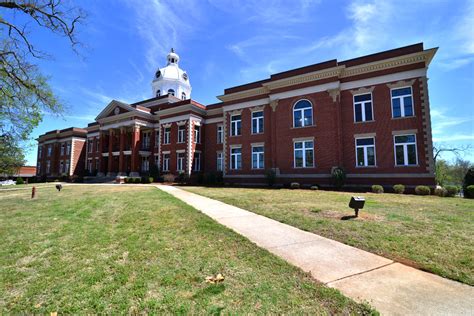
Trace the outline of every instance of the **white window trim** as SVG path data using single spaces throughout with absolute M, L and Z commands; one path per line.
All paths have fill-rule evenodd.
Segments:
M 356 137 L 355 140 L 355 157 L 356 167 L 363 168 L 372 168 L 377 167 L 376 148 L 376 141 L 375 136 L 370 136 L 368 137 Z M 368 160 L 367 147 L 371 147 L 373 146 L 374 148 L 374 165 L 368 165 Z M 364 152 L 364 165 L 358 165 L 358 160 L 357 149 L 359 148 L 363 148 Z M 357 144 L 357 140 L 360 139 L 366 139 L 368 138 L 372 138 L 374 143 L 373 145 L 362 145 L 358 146 Z
M 185 143 L 186 137 L 186 130 L 185 125 L 182 125 L 178 126 L 178 136 L 177 143 Z M 182 140 L 181 137 L 181 133 L 182 135 Z
M 293 128 L 301 128 L 305 127 L 314 126 L 314 106 L 312 102 L 310 100 L 306 99 L 299 99 L 293 104 L 292 111 L 292 124 Z M 311 105 L 311 120 L 310 124 L 306 125 L 304 125 L 304 110 L 307 108 L 299 109 L 295 110 L 295 106 L 301 101 L 308 101 Z M 302 126 L 295 126 L 295 111 L 301 111 L 303 120 L 302 122 Z
M 163 154 L 163 172 L 169 172 L 170 153 L 168 152 L 164 153 Z M 166 159 L 165 156 L 168 156 Z
M 220 124 L 218 125 L 217 126 L 216 132 L 217 136 L 216 134 L 217 140 L 217 144 L 222 144 L 224 139 L 224 129 L 222 124 Z M 219 132 L 219 128 L 221 129 Z
M 398 119 L 407 117 L 410 118 L 415 117 L 414 105 L 413 92 L 413 87 L 408 85 L 408 86 L 399 87 L 393 88 L 390 89 L 391 109 L 392 113 L 392 118 L 394 119 Z M 408 95 L 393 97 L 392 95 L 392 91 L 394 90 L 403 89 L 406 88 L 410 88 L 411 92 L 410 97 L 411 97 L 412 107 L 412 111 L 413 115 L 409 116 L 405 116 L 405 111 L 404 102 L 403 98 Z M 399 98 L 400 100 L 400 107 L 401 115 L 400 117 L 396 117 L 394 116 L 393 105 L 393 99 L 395 98 Z
M 201 171 L 201 161 L 202 155 L 200 151 L 195 151 L 194 156 L 193 171 Z M 197 160 L 199 163 L 200 164 L 196 165 L 196 155 L 198 155 L 199 159 Z
M 261 170 L 265 168 L 265 148 L 263 144 L 252 144 L 251 149 L 252 147 L 251 158 L 251 169 L 256 170 Z M 260 153 L 262 156 L 262 167 L 254 167 L 253 162 L 254 151 L 252 150 L 257 147 L 261 147 L 263 148 L 263 152 L 259 153 L 255 153 L 257 154 L 257 165 L 259 165 L 260 159 Z
M 315 160 L 315 151 L 314 146 L 315 148 L 315 143 L 314 139 L 301 139 L 297 140 L 294 140 L 293 145 L 293 157 L 294 159 L 293 168 L 298 169 L 307 169 L 314 168 L 316 167 Z M 309 141 L 313 141 L 313 145 L 311 149 L 313 150 L 313 165 L 311 166 L 306 166 L 306 149 L 305 143 Z M 303 151 L 303 166 L 301 167 L 297 167 L 296 164 L 296 150 L 300 150 Z M 303 143 L 303 148 L 299 149 L 296 149 L 295 146 L 296 143 Z
M 241 136 L 241 132 L 242 132 L 241 130 L 239 134 L 237 134 L 237 130 L 238 122 L 240 122 L 241 129 L 242 131 L 242 118 L 241 114 L 233 114 L 235 115 L 231 115 L 230 120 L 230 135 L 231 137 L 236 136 Z M 240 118 L 241 119 L 233 121 L 233 117 L 237 117 L 235 116 L 240 116 Z M 233 126 L 235 125 L 235 127 Z M 234 133 L 235 131 L 235 135 Z M 234 123 L 235 121 L 235 124 Z
M 199 125 L 195 125 L 197 126 L 194 126 L 194 141 L 196 144 L 200 144 L 201 142 L 201 127 Z
M 417 135 L 418 134 L 415 133 L 411 134 L 399 134 L 393 135 L 393 142 L 394 158 L 395 166 L 398 167 L 409 167 L 418 166 L 418 154 L 417 139 Z M 403 145 L 404 153 L 404 164 L 402 165 L 398 165 L 397 163 L 396 148 L 397 144 L 395 140 L 396 136 L 397 138 L 399 136 L 415 136 L 415 143 L 414 141 L 415 149 L 415 153 L 416 163 L 414 164 L 406 164 L 408 161 L 408 153 L 407 146 L 414 143 L 401 143 L 397 145 L 399 146 Z
M 224 170 L 224 161 L 223 152 L 221 151 L 217 151 L 216 154 L 216 170 L 218 171 L 222 171 Z M 219 168 L 219 160 L 221 161 L 221 165 L 220 163 L 221 169 L 219 170 Z M 218 157 L 221 156 L 221 158 Z
M 353 106 L 354 122 L 357 123 L 367 122 L 371 122 L 375 121 L 375 119 L 373 107 L 373 93 L 371 92 L 364 92 L 366 93 L 361 93 L 354 95 L 353 96 Z M 368 102 L 372 103 L 371 104 L 372 120 L 366 120 L 365 105 Z M 360 121 L 356 121 L 356 112 L 355 108 L 356 104 L 361 104 L 362 116 L 362 120 Z M 371 97 L 369 101 L 355 102 L 355 98 L 356 96 L 367 95 L 365 94 L 370 94 Z M 393 108 L 392 106 L 392 110 L 393 112 Z M 362 107 L 363 104 L 363 109 Z
M 255 135 L 264 133 L 264 125 L 265 127 L 264 121 L 265 115 L 263 110 L 257 110 L 251 112 L 251 134 Z M 257 121 L 257 127 L 257 132 L 254 132 L 253 129 L 253 122 L 254 120 Z M 254 116 L 252 116 L 256 113 L 262 113 L 262 115 L 263 116 L 254 118 Z M 260 124 L 259 122 L 261 118 L 262 122 L 261 131 L 259 131 L 258 130 L 260 130 Z
M 163 134 L 164 138 L 163 140 L 163 144 L 170 144 L 171 128 L 169 127 L 164 127 L 164 131 Z
M 177 162 L 177 171 L 180 172 L 184 172 L 185 170 L 185 163 L 186 155 L 183 155 L 182 160 L 182 166 L 180 166 L 180 159 L 179 155 L 182 154 L 184 154 L 184 151 L 183 151 L 176 152 Z
M 230 169 L 233 170 L 241 170 L 242 168 L 242 153 L 241 151 L 240 154 L 240 158 L 241 164 L 240 168 L 234 168 L 233 164 L 232 163 L 232 157 L 233 155 L 238 156 L 238 154 L 233 154 L 232 151 L 234 149 L 240 149 L 242 151 L 242 146 L 240 145 L 231 145 L 229 150 L 230 152 Z M 237 158 L 236 161 L 237 163 Z

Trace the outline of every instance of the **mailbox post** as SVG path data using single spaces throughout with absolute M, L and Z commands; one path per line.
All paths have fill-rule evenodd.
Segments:
M 358 216 L 359 209 L 363 209 L 365 203 L 365 199 L 364 197 L 356 196 L 352 196 L 350 201 L 349 203 L 349 207 L 355 210 L 355 217 L 359 217 Z

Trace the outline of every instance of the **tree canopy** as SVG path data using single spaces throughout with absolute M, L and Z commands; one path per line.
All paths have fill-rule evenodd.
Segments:
M 68 40 L 75 51 L 80 43 L 77 39 L 76 34 L 77 25 L 81 23 L 85 17 L 83 10 L 60 0 L 27 0 L 19 1 L 12 0 L 8 1 L 0 1 L 0 159 L 0 174 L 5 173 L 10 174 L 15 166 L 24 164 L 24 156 L 21 143 L 29 139 L 32 131 L 41 122 L 44 112 L 61 113 L 63 107 L 53 92 L 46 78 L 35 63 L 37 59 L 52 58 L 49 54 L 37 48 L 36 44 L 30 36 L 31 28 L 38 28 L 45 29 Z

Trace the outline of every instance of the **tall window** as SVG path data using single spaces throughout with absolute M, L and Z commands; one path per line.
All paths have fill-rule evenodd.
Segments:
M 90 173 L 92 173 L 93 169 L 92 170 L 93 166 L 92 159 L 89 159 L 88 162 L 88 166 L 87 168 Z
M 64 163 L 61 159 L 59 169 L 59 173 L 63 173 L 64 165 Z
M 223 129 L 223 125 L 218 125 L 217 128 L 217 142 L 218 144 L 223 143 L 223 138 L 224 134 Z
M 185 163 L 184 165 L 185 159 L 185 153 L 177 153 L 177 171 L 181 172 L 185 170 L 184 169 Z
M 354 116 L 355 122 L 373 121 L 372 95 L 371 92 L 367 94 L 359 95 L 354 96 Z
M 143 132 L 143 139 L 142 148 L 144 149 L 148 149 L 150 148 L 150 144 L 151 140 L 150 132 Z
M 195 143 L 199 143 L 201 142 L 200 131 L 200 126 L 195 126 L 194 129 L 194 141 Z
M 217 171 L 223 171 L 223 165 L 224 167 L 223 160 L 223 153 L 221 152 L 217 152 Z
M 253 146 L 252 149 L 252 169 L 263 169 L 264 167 L 264 147 L 262 146 Z
M 252 112 L 252 133 L 254 134 L 263 133 L 264 129 L 264 113 L 263 111 L 260 111 L 256 112 Z
M 171 154 L 163 154 L 163 168 L 162 170 L 167 172 L 168 171 L 169 171 L 170 155 Z
M 95 143 L 96 141 L 96 152 L 99 152 L 99 147 L 100 145 L 99 138 L 96 138 Z
M 157 168 L 159 168 L 159 155 L 155 155 L 154 158 L 154 163 Z
M 312 104 L 307 100 L 299 100 L 294 106 L 293 111 L 294 127 L 300 127 L 309 126 L 313 125 L 313 115 Z
M 184 143 L 185 141 L 185 126 L 183 125 L 179 126 L 178 127 L 178 143 Z
M 66 160 L 65 163 L 64 169 L 64 173 L 68 173 L 69 171 L 69 160 Z
M 242 165 L 241 152 L 241 148 L 231 148 L 231 164 L 230 168 L 234 170 L 237 170 L 241 169 Z
M 236 136 L 241 135 L 241 115 L 232 115 L 231 118 L 231 136 Z
M 168 92 L 169 95 L 175 96 L 175 90 L 171 89 L 169 89 Z
M 196 152 L 194 153 L 193 170 L 196 171 L 200 171 L 201 169 L 201 154 L 200 152 Z
M 184 92 L 182 92 L 181 97 L 182 100 L 186 100 L 186 93 Z
M 374 138 L 356 138 L 356 162 L 357 166 L 362 167 L 375 166 L 375 142 Z
M 156 92 L 156 97 L 160 97 L 161 96 L 161 92 L 162 91 L 158 90 Z
M 156 130 L 155 133 L 155 147 L 158 147 L 159 143 L 159 138 L 160 140 L 159 135 L 159 130 Z
M 65 143 L 61 143 L 60 154 L 60 155 L 64 155 Z
M 47 156 L 50 157 L 52 153 L 52 145 L 48 145 L 47 152 Z
M 413 106 L 412 91 L 412 87 L 404 87 L 406 88 L 393 89 L 391 90 L 392 108 L 393 118 L 401 117 L 409 117 L 414 115 Z
M 170 139 L 171 129 L 172 128 L 168 127 L 164 129 L 164 138 L 163 143 L 166 144 L 170 144 Z
M 93 147 L 93 143 L 92 139 L 88 139 L 88 153 L 92 153 Z
M 39 146 L 38 149 L 38 157 L 40 157 L 41 159 L 42 155 L 42 146 Z
M 416 135 L 412 134 L 410 135 L 400 135 L 394 136 L 395 148 L 395 158 L 397 166 L 405 166 L 416 165 L 417 163 L 416 137 Z
M 41 164 L 39 163 L 37 163 L 37 175 L 40 175 L 41 173 Z
M 149 161 L 148 157 L 142 157 L 141 160 L 141 171 L 144 172 L 148 172 L 149 170 Z
M 69 142 L 67 143 L 66 144 L 66 154 L 69 155 L 71 151 L 71 143 Z
M 46 173 L 49 174 L 50 172 L 50 164 L 51 166 L 49 159 L 46 163 Z
M 312 141 L 297 141 L 299 142 L 294 142 L 294 166 L 297 168 L 306 168 L 313 167 L 314 165 L 314 142 Z

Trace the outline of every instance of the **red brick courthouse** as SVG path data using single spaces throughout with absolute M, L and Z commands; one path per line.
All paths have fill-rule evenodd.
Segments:
M 275 171 L 277 182 L 283 184 L 295 181 L 305 184 L 331 184 L 331 168 L 342 167 L 347 173 L 347 184 L 356 186 L 378 184 L 434 185 L 434 168 L 427 77 L 428 67 L 437 49 L 424 49 L 422 43 L 344 61 L 332 60 L 275 74 L 266 79 L 226 89 L 218 98 L 221 102 L 205 106 L 191 99 L 191 87 L 187 73 L 178 67 L 179 57 L 173 50 L 167 57 L 167 66 L 158 70 L 152 83 L 154 97 L 130 105 L 113 99 L 85 129 L 75 128 L 45 133 L 38 138 L 38 176 L 80 175 L 84 171 L 99 177 L 120 175 L 135 176 L 148 173 L 154 164 L 164 173 L 195 175 L 199 172 L 222 172 L 225 182 L 248 184 L 265 184 L 265 171 L 271 169 Z

